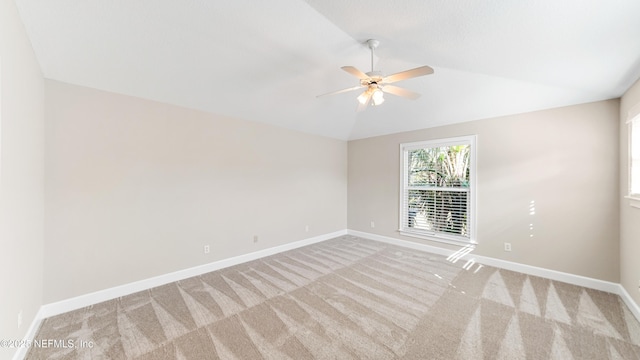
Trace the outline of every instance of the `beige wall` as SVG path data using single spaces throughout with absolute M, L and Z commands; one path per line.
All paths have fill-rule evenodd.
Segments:
M 296 132 L 258 123 L 222 117 L 159 103 L 46 80 L 46 232 L 44 301 L 48 303 L 246 253 L 336 231 L 346 229 L 347 151 L 346 142 Z M 205 244 L 212 246 L 209 256 L 202 253 Z M 258 243 L 253 242 L 253 235 L 258 235 Z
M 638 81 L 625 93 L 621 100 L 620 113 L 620 225 L 620 281 L 622 285 L 633 298 L 636 303 L 640 305 L 640 293 L 638 290 L 640 279 L 640 262 L 639 258 L 640 252 L 640 209 L 631 207 L 628 200 L 621 197 L 628 195 L 628 163 L 629 159 L 628 154 L 628 127 L 626 123 L 628 111 L 635 105 L 640 103 L 640 81 Z
M 618 175 L 619 171 L 618 128 L 619 100 L 610 100 L 593 103 L 452 125 L 349 142 L 348 225 L 350 229 L 432 245 L 453 248 L 442 244 L 402 236 L 398 234 L 399 174 L 399 143 L 473 134 L 478 134 L 478 245 L 477 254 L 614 282 L 619 282 Z M 536 215 L 529 215 L 529 201 L 535 201 Z M 503 242 L 512 243 L 513 252 L 503 252 Z M 375 228 L 370 227 L 370 221 L 375 221 Z
M 43 79 L 13 0 L 0 0 L 0 200 L 0 272 L 2 280 L 0 292 L 0 339 L 19 339 L 23 337 L 42 303 L 43 241 L 43 172 L 44 120 Z M 0 347 L 0 359 L 10 359 L 15 349 Z M 22 310 L 22 327 L 17 327 L 18 313 Z

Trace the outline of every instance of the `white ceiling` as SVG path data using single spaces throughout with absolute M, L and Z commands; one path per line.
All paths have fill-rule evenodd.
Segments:
M 640 0 L 501 0 L 486 1 L 468 0 L 272 0 L 268 1 L 246 0 L 15 0 L 46 78 L 154 100 L 214 113 L 261 122 L 340 139 L 354 139 L 618 97 L 640 77 Z M 422 94 L 416 102 L 386 94 L 386 103 L 356 114 L 356 91 L 318 99 L 316 95 L 357 85 L 359 81 L 339 68 L 347 64 L 369 72 L 370 54 L 364 42 L 371 37 L 381 41 L 375 60 L 376 69 L 389 74 L 424 65 L 432 66 L 436 73 L 397 84 Z

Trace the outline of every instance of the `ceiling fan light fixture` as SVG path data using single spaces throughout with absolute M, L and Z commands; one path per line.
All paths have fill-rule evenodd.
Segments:
M 363 105 L 366 103 L 369 97 L 370 91 L 371 93 L 370 89 L 368 89 L 365 91 L 357 97 L 358 102 Z
M 373 92 L 372 97 L 373 104 L 376 106 L 380 105 L 385 101 L 384 96 L 382 90 L 378 88 Z

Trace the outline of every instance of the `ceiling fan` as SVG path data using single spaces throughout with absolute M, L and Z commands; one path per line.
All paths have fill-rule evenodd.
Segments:
M 428 66 L 423 66 L 393 74 L 385 77 L 380 71 L 374 71 L 373 63 L 374 55 L 374 50 L 379 46 L 379 41 L 374 39 L 370 39 L 366 42 L 371 51 L 371 71 L 365 73 L 352 66 L 344 66 L 340 68 L 356 77 L 360 80 L 360 85 L 353 87 L 323 94 L 316 97 L 320 97 L 352 91 L 364 88 L 366 90 L 357 97 L 359 104 L 357 111 L 362 111 L 371 103 L 375 106 L 381 105 L 384 101 L 384 92 L 414 100 L 418 98 L 420 94 L 391 84 L 396 82 L 434 73 L 434 70 Z

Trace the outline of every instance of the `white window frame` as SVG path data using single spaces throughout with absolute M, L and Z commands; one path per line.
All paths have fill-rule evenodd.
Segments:
M 400 144 L 400 194 L 399 217 L 399 231 L 401 235 L 419 238 L 434 241 L 457 245 L 464 244 L 477 244 L 476 225 L 477 212 L 476 208 L 477 188 L 476 180 L 477 176 L 476 164 L 477 152 L 477 135 L 463 136 Z M 470 162 L 469 169 L 470 173 L 467 210 L 468 219 L 467 228 L 469 236 L 465 237 L 412 228 L 405 225 L 409 223 L 406 218 L 408 211 L 407 197 L 406 195 L 408 184 L 408 155 L 409 151 L 425 148 L 452 146 L 456 145 L 470 145 Z
M 628 131 L 628 183 L 627 196 L 624 197 L 630 200 L 630 206 L 640 208 L 640 103 L 634 106 L 628 113 L 627 119 Z

